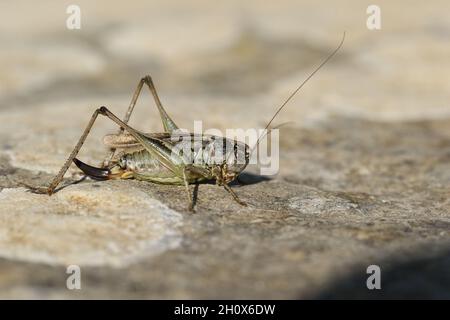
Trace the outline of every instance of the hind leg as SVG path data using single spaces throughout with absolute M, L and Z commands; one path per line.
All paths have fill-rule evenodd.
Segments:
M 167 113 L 162 105 L 151 77 L 147 75 L 140 80 L 134 93 L 132 99 L 125 115 L 122 121 L 127 124 L 134 110 L 134 108 L 140 95 L 143 85 L 146 84 L 151 92 L 159 112 L 164 129 L 164 132 L 172 133 L 173 131 L 178 129 L 178 127 L 170 117 Z M 116 148 L 112 148 L 110 153 L 101 164 L 102 167 L 107 167 L 113 158 L 116 150 Z M 121 134 L 125 131 L 121 127 L 118 133 Z

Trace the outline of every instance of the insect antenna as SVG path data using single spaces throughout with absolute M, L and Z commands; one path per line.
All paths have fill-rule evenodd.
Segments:
M 250 156 L 258 146 L 262 138 L 268 134 L 272 129 L 268 130 L 270 126 L 273 121 L 281 111 L 287 104 L 300 90 L 326 63 L 337 53 L 342 46 L 344 42 L 346 33 L 344 32 L 341 40 L 339 44 L 333 52 L 311 73 L 309 75 L 291 94 L 281 105 L 274 114 L 257 140 L 256 145 L 251 149 Z

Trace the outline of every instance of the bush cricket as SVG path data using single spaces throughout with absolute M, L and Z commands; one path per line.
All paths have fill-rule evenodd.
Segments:
M 261 138 L 269 132 L 271 123 L 285 106 L 309 80 L 338 52 L 344 42 L 345 36 L 345 31 L 342 39 L 336 48 L 292 93 L 281 105 L 268 123 L 252 149 L 246 144 L 239 141 L 217 136 L 192 134 L 187 133 L 176 135 L 178 127 L 165 110 L 160 100 L 152 80 L 150 76 L 143 77 L 139 82 L 123 120 L 119 118 L 103 106 L 95 110 L 82 135 L 68 158 L 58 173 L 47 187 L 34 187 L 28 186 L 33 192 L 40 193 L 53 194 L 72 162 L 87 176 L 96 180 L 121 179 L 128 179 L 132 178 L 155 183 L 175 185 L 184 185 L 188 201 L 188 209 L 194 212 L 194 203 L 189 189 L 189 185 L 211 180 L 228 191 L 236 202 L 242 205 L 246 205 L 235 193 L 229 185 L 246 168 L 251 154 L 258 146 Z M 94 167 L 84 163 L 76 157 L 87 137 L 99 114 L 105 116 L 117 124 L 120 128 L 117 134 L 106 135 L 103 142 L 110 149 L 110 153 L 99 167 Z M 128 122 L 144 85 L 148 87 L 152 95 L 160 115 L 164 130 L 160 133 L 144 133 L 129 126 Z M 221 154 L 220 161 L 211 162 L 209 156 L 203 156 L 203 161 L 193 161 L 200 153 L 204 155 Z M 188 148 L 192 153 L 189 157 L 179 152 L 173 152 L 176 145 L 179 151 Z

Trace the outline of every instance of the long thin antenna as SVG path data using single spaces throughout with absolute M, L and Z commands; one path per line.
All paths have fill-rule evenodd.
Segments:
M 263 132 L 258 139 L 256 145 L 252 148 L 252 153 L 257 146 L 258 146 L 260 141 L 265 135 L 268 131 L 267 130 L 273 121 L 280 112 L 286 105 L 298 92 L 323 66 L 337 53 L 342 46 L 344 42 L 346 33 L 344 32 L 341 40 L 339 44 L 335 50 L 312 72 L 296 89 L 282 104 L 277 110 L 271 119 L 266 126 Z

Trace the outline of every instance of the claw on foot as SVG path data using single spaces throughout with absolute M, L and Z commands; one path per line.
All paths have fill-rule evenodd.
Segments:
M 28 189 L 27 191 L 32 193 L 39 194 L 48 194 L 49 196 L 52 195 L 53 191 L 51 188 L 45 187 L 40 187 L 32 186 L 28 184 L 23 182 L 19 182 L 19 186 L 20 185 Z
M 239 199 L 240 200 L 236 200 L 238 204 L 241 204 L 239 205 L 243 206 L 247 207 L 249 205 L 247 203 Z

